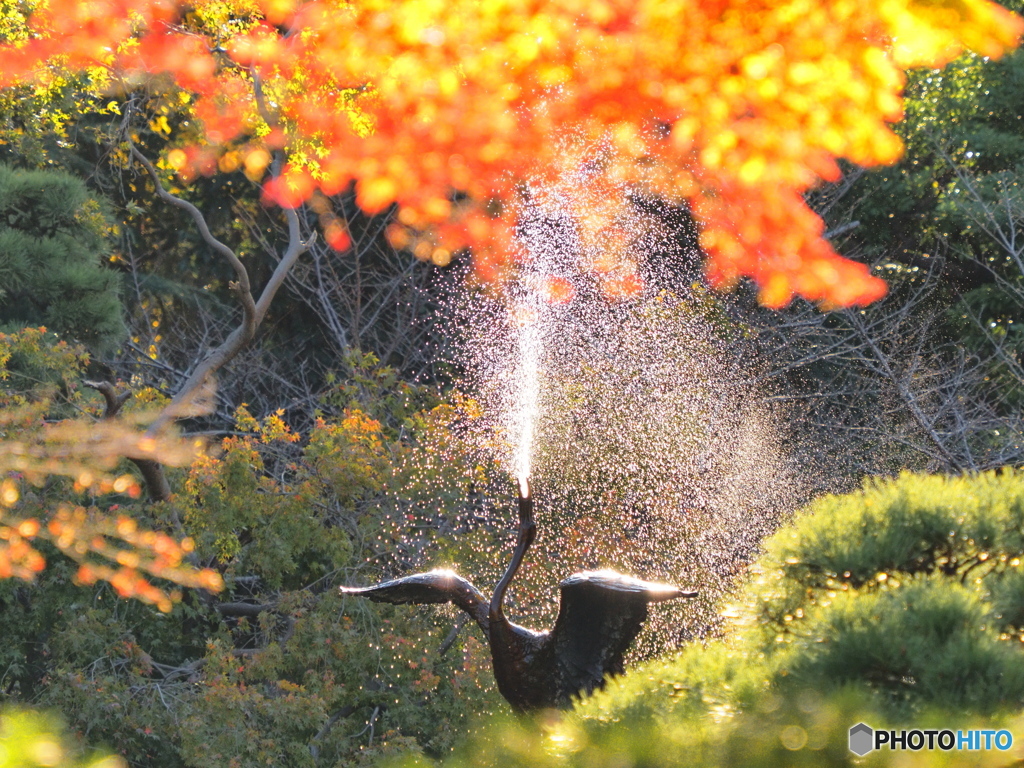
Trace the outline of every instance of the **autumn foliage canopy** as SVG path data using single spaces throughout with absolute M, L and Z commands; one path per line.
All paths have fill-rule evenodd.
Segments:
M 265 200 L 287 208 L 355 186 L 359 206 L 369 213 L 399 206 L 390 237 L 422 258 L 445 264 L 455 250 L 472 246 L 480 276 L 499 279 L 515 257 L 511 236 L 516 200 L 571 159 L 597 166 L 608 182 L 688 204 L 697 218 L 711 282 L 726 287 L 745 275 L 757 280 L 764 304 L 781 307 L 795 295 L 839 305 L 865 304 L 884 294 L 884 284 L 863 266 L 838 256 L 822 236 L 823 222 L 806 206 L 802 194 L 815 184 L 839 177 L 838 158 L 864 165 L 892 163 L 902 149 L 889 124 L 900 119 L 904 68 L 943 65 L 966 49 L 995 58 L 1014 45 L 1024 26 L 1018 17 L 986 0 L 788 0 L 331 0 L 205 0 L 185 4 L 167 0 L 51 0 L 24 3 L 0 50 L 0 83 L 10 87 L 69 71 L 86 74 L 90 86 L 120 102 L 143 92 L 151 120 L 157 96 L 189 115 L 170 132 L 162 164 L 183 176 L 241 171 L 262 184 Z M 339 250 L 348 242 L 343 226 L 327 215 L 324 235 Z M 627 265 L 608 270 L 602 278 L 618 286 L 638 284 Z M 601 221 L 583 232 L 598 246 L 605 240 Z

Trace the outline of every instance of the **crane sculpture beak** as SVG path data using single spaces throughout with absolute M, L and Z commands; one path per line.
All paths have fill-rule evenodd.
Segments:
M 533 500 L 531 496 L 530 489 L 529 478 L 524 476 L 518 477 L 518 504 L 520 525 L 533 522 Z

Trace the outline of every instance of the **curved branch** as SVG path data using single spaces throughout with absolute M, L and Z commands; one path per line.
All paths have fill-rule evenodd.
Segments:
M 167 501 L 171 495 L 170 487 L 161 464 L 154 460 L 129 456 L 128 458 L 137 468 L 141 474 L 150 498 L 154 501 Z M 133 394 L 130 388 L 119 394 L 114 384 L 104 381 L 83 380 L 82 385 L 97 391 L 103 396 L 106 402 L 105 412 L 101 418 L 106 421 L 116 418 L 124 404 Z
M 255 307 L 257 324 L 262 322 L 271 301 L 298 257 L 310 248 L 316 237 L 315 231 L 307 242 L 301 241 L 301 231 L 300 220 L 294 208 L 283 208 L 289 235 L 289 243 L 276 268 L 267 283 Z M 276 127 L 279 123 L 271 114 L 266 102 L 261 78 L 254 67 L 250 72 L 253 79 L 253 91 L 258 110 L 268 126 Z M 272 177 L 280 175 L 281 153 L 277 151 L 278 156 L 273 166 Z
M 256 305 L 251 293 L 248 273 L 234 251 L 213 236 L 203 215 L 195 205 L 168 192 L 164 187 L 154 166 L 138 149 L 127 135 L 126 140 L 132 155 L 148 172 L 152 178 L 158 195 L 163 200 L 185 211 L 192 217 L 203 240 L 216 252 L 225 257 L 235 272 L 237 280 L 229 285 L 242 304 L 243 322 L 215 349 L 197 366 L 178 392 L 150 427 L 149 432 L 154 433 L 163 429 L 176 419 L 188 412 L 189 406 L 213 373 L 235 357 L 245 344 L 253 338 L 258 323 Z
M 247 315 L 254 316 L 255 307 L 252 303 L 248 273 L 242 263 L 233 250 L 213 236 L 203 215 L 195 205 L 168 192 L 164 187 L 154 166 L 138 149 L 129 137 L 125 137 L 132 156 L 145 167 L 152 178 L 158 195 L 165 201 L 185 211 L 192 217 L 203 240 L 214 250 L 227 259 L 238 277 L 238 291 Z M 249 299 L 248 307 L 244 298 L 246 294 Z
M 288 273 L 299 257 L 308 250 L 315 240 L 316 236 L 315 231 L 308 241 L 301 240 L 301 231 L 299 217 L 294 209 L 283 209 L 288 226 L 289 234 L 289 243 L 277 266 L 265 286 L 255 306 L 256 320 L 257 325 L 262 322 L 276 293 L 284 281 Z
M 165 189 L 154 166 L 138 149 L 130 139 L 126 137 L 132 156 L 145 167 L 153 179 L 158 195 L 167 202 L 187 212 L 195 222 L 202 238 L 214 251 L 225 257 L 234 270 L 238 279 L 230 285 L 242 305 L 243 321 L 193 371 L 169 404 L 164 409 L 148 430 L 151 435 L 162 430 L 175 420 L 189 413 L 191 404 L 205 391 L 209 391 L 208 382 L 213 374 L 235 357 L 255 335 L 256 329 L 263 320 L 276 293 L 299 256 L 308 249 L 309 243 L 302 241 L 300 223 L 295 210 L 284 209 L 289 232 L 289 244 L 264 288 L 258 300 L 254 300 L 247 271 L 235 252 L 213 236 L 203 215 L 195 205 L 172 194 Z
M 103 396 L 106 403 L 106 407 L 102 419 L 107 420 L 115 418 L 118 414 L 125 403 L 132 395 L 132 391 L 128 389 L 118 395 L 115 385 L 110 382 L 104 381 L 82 380 L 81 384 L 85 387 L 93 389 L 97 391 Z

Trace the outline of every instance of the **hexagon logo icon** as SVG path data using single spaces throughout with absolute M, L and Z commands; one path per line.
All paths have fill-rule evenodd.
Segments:
M 873 750 L 873 728 L 862 722 L 855 725 L 849 729 L 849 750 L 859 756 L 863 756 Z

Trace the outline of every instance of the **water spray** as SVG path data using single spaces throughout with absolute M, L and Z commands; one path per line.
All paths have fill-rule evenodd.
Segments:
M 529 489 L 528 480 L 531 474 L 531 454 L 534 437 L 535 424 L 539 411 L 539 360 L 541 353 L 541 339 L 537 319 L 527 321 L 520 327 L 518 336 L 519 356 L 521 367 L 519 374 L 519 388 L 515 426 L 518 436 L 514 460 L 514 470 L 518 479 L 521 497 L 529 497 Z
M 565 566 L 590 570 L 608 567 L 701 587 L 700 602 L 655 613 L 653 631 L 639 639 L 639 657 L 671 649 L 687 638 L 713 630 L 720 622 L 716 604 L 803 487 L 793 471 L 775 403 L 762 398 L 757 342 L 702 286 L 694 267 L 699 255 L 678 235 L 678 217 L 671 207 L 636 196 L 632 190 L 592 186 L 586 164 L 530 188 L 517 213 L 516 268 L 502 292 L 453 292 L 453 303 L 442 310 L 446 322 L 457 328 L 457 366 L 468 374 L 459 387 L 481 405 L 481 418 L 467 427 L 479 438 L 471 467 L 493 467 L 485 493 L 489 509 L 507 509 L 501 532 L 536 514 L 545 529 L 531 572 L 533 579 L 560 580 Z M 531 619 L 552 618 L 557 604 L 550 599 L 530 604 Z M 536 477 L 543 482 L 543 516 L 530 488 Z M 632 291 L 611 289 L 625 286 L 632 274 L 639 280 Z M 476 511 L 467 511 L 467 525 L 478 525 Z M 510 508 L 510 494 L 517 493 L 518 510 Z

